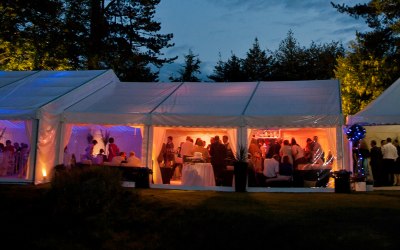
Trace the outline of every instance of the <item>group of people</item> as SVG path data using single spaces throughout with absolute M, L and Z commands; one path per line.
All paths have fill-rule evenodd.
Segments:
M 278 173 L 282 174 L 292 175 L 293 170 L 300 164 L 314 163 L 315 164 L 332 163 L 333 157 L 330 153 L 325 160 L 325 155 L 316 135 L 312 139 L 308 137 L 305 148 L 302 148 L 293 137 L 291 141 L 278 139 L 274 141 L 252 138 L 248 151 L 249 157 L 248 161 L 253 168 L 256 174 L 265 178 L 272 178 L 276 177 Z M 206 147 L 206 142 L 198 137 L 195 141 L 188 135 L 185 141 L 180 143 L 179 147 L 175 148 L 172 135 L 167 137 L 167 142 L 163 144 L 157 160 L 161 167 L 173 167 L 173 174 L 177 166 L 181 170 L 183 162 L 194 160 L 202 162 L 208 162 L 212 165 L 217 186 L 223 184 L 224 180 L 224 173 L 228 165 L 232 165 L 235 158 L 227 135 L 222 135 L 222 141 L 218 135 L 210 138 L 210 142 Z
M 157 159 L 160 166 L 168 167 L 172 167 L 174 172 L 177 166 L 181 172 L 183 162 L 193 161 L 202 162 L 207 162 L 212 164 L 217 186 L 218 185 L 222 185 L 223 177 L 223 172 L 227 165 L 230 165 L 234 159 L 233 152 L 227 135 L 222 136 L 222 142 L 218 135 L 210 138 L 210 143 L 206 147 L 206 143 L 207 142 L 198 137 L 195 141 L 189 136 L 187 136 L 185 141 L 180 143 L 179 147 L 175 148 L 172 135 L 167 137 L 167 142 L 163 144 L 161 150 Z
M 371 148 L 369 150 L 366 140 L 361 140 L 358 147 L 353 148 L 353 164 L 354 162 L 353 170 L 355 174 L 362 169 L 365 171 L 365 175 L 374 180 L 374 186 L 400 186 L 400 147 L 398 139 L 392 140 L 390 137 L 385 140 L 381 140 L 379 148 L 376 141 L 377 140 L 371 140 L 370 144 Z M 371 173 L 369 170 L 369 165 L 371 168 Z
M 106 155 L 105 150 L 101 148 L 97 154 L 94 153 L 94 147 L 98 144 L 97 140 L 93 139 L 85 149 L 85 153 L 81 157 L 81 161 L 88 160 L 93 164 L 101 165 L 108 161 L 112 165 L 120 165 L 124 163 L 125 166 L 130 166 L 141 167 L 142 163 L 140 159 L 136 156 L 134 151 L 129 152 L 129 156 L 127 156 L 126 152 L 120 151 L 119 147 L 116 145 L 113 137 L 108 138 L 108 155 Z M 64 165 L 71 166 L 75 165 L 76 161 L 76 158 L 74 154 L 69 156 L 67 147 L 65 147 L 64 152 Z
M 27 163 L 29 155 L 30 150 L 28 144 L 24 143 L 20 143 L 16 142 L 12 143 L 11 140 L 6 140 L 6 144 L 0 143 L 0 176 L 17 176 L 20 178 L 25 176 L 27 171 Z
M 252 138 L 248 151 L 249 152 L 251 161 L 255 168 L 256 172 L 262 172 L 265 159 L 270 159 L 276 156 L 280 162 L 283 162 L 284 157 L 287 156 L 289 163 L 296 169 L 299 164 L 305 164 L 309 163 L 318 164 L 323 164 L 325 161 L 325 155 L 323 149 L 318 141 L 318 137 L 314 135 L 313 140 L 311 138 L 307 138 L 305 148 L 302 148 L 297 142 L 295 138 L 292 138 L 290 142 L 287 140 L 277 139 L 273 141 L 261 139 Z M 329 155 L 327 160 L 331 161 L 333 160 L 332 155 Z
M 260 184 L 265 183 L 265 180 L 271 178 L 275 178 L 279 176 L 292 176 L 293 171 L 297 169 L 299 164 L 332 164 L 334 158 L 330 151 L 327 157 L 325 159 L 325 154 L 319 142 L 317 135 L 312 138 L 307 138 L 305 147 L 303 148 L 298 144 L 295 138 L 293 138 L 289 141 L 280 139 L 270 140 L 252 138 L 248 151 L 250 167 L 253 171 L 255 176 L 255 183 Z

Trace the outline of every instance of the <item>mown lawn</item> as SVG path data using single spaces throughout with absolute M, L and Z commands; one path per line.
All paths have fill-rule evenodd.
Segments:
M 1 226 L 0 232 L 3 246 L 7 241 L 12 247 L 3 249 L 206 249 L 366 249 L 400 249 L 400 191 L 378 191 L 346 194 L 330 193 L 237 193 L 206 191 L 187 191 L 148 189 L 127 189 L 125 202 L 113 214 L 89 213 L 77 216 L 67 211 L 57 212 L 56 205 L 48 194 L 49 186 L 24 186 L 0 185 L 0 202 Z

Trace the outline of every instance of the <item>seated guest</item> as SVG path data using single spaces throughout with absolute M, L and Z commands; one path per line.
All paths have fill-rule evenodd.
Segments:
M 127 162 L 126 164 L 127 166 L 142 167 L 142 163 L 140 159 L 139 158 L 135 156 L 135 152 L 131 151 L 128 158 L 127 157 Z
M 105 153 L 104 149 L 100 149 L 99 152 L 94 159 L 94 163 L 97 164 L 101 165 L 102 164 L 105 162 L 107 162 L 107 157 Z
M 275 154 L 272 158 L 269 158 L 265 159 L 264 164 L 264 168 L 263 173 L 266 178 L 275 178 L 278 176 L 279 172 L 279 155 Z
M 120 154 L 119 155 L 112 158 L 111 164 L 114 165 L 121 165 L 119 164 L 124 163 L 128 162 L 126 160 L 126 153 L 124 152 L 120 152 Z
M 289 158 L 288 156 L 284 156 L 282 160 L 283 160 L 279 167 L 279 175 L 286 176 L 292 176 L 293 172 L 293 167 L 289 160 Z

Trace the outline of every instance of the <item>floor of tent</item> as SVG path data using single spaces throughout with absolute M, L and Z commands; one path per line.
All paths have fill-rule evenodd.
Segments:
M 185 190 L 206 191 L 210 191 L 231 192 L 235 192 L 235 187 L 217 186 L 209 186 L 205 187 L 199 186 L 187 186 L 168 184 L 151 184 L 149 188 L 169 189 L 178 190 Z M 334 189 L 330 188 L 304 188 L 284 187 L 247 187 L 246 191 L 249 192 L 290 192 L 294 193 L 299 192 L 334 192 Z
M 294 193 L 334 193 L 336 189 L 329 187 L 247 187 L 246 190 L 248 192 L 278 192 L 285 193 L 283 192 Z M 209 191 L 230 192 L 234 192 L 236 188 L 227 186 L 183 186 L 180 180 L 171 180 L 169 184 L 150 184 L 150 188 L 161 189 L 177 190 L 200 191 Z M 385 186 L 383 187 L 373 187 L 373 191 L 386 190 L 396 190 L 400 191 L 400 186 Z M 125 182 L 123 185 L 126 187 L 130 187 L 135 188 L 135 182 Z

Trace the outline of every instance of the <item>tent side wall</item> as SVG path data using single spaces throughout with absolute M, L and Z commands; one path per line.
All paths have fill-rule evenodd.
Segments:
M 94 91 L 107 85 L 119 80 L 112 70 L 109 70 L 104 73 L 64 95 L 49 103 L 43 106 L 38 110 L 37 115 L 39 119 L 37 150 L 36 163 L 36 167 L 34 183 L 36 184 L 50 181 L 48 177 L 53 169 L 58 163 L 63 162 L 59 158 L 60 153 L 63 149 L 60 141 L 62 129 L 61 123 L 62 121 L 62 112 L 67 108 L 73 104 L 89 95 Z

